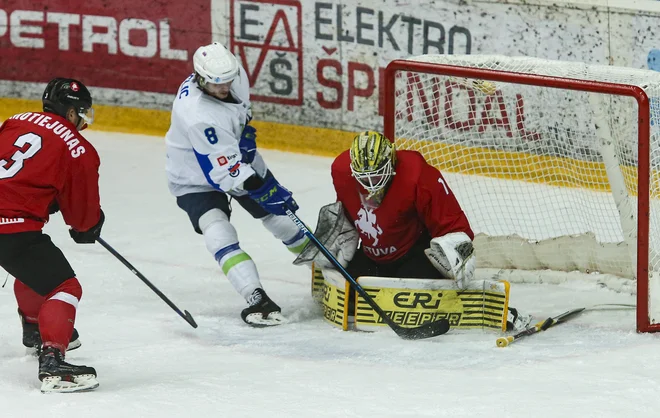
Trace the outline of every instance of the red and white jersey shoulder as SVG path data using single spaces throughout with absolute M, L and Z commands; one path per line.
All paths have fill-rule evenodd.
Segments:
M 9 233 L 40 230 L 49 217 L 48 209 L 51 204 L 57 202 L 65 222 L 74 229 L 82 231 L 87 230 L 96 224 L 100 218 L 100 203 L 98 183 L 100 162 L 97 150 L 76 129 L 69 121 L 55 114 L 38 112 L 27 112 L 13 116 L 0 125 L 0 233 Z
M 419 152 L 402 150 L 397 152 L 396 172 L 384 198 L 379 206 L 374 208 L 364 204 L 359 194 L 366 192 L 362 187 L 351 175 L 349 151 L 345 151 L 336 158 L 331 169 L 337 200 L 342 202 L 348 217 L 354 224 L 361 237 L 363 251 L 372 259 L 382 262 L 391 262 L 405 255 L 420 237 L 426 232 L 433 238 L 453 232 L 465 232 L 472 240 L 474 236 L 467 218 L 440 171 L 428 164 Z

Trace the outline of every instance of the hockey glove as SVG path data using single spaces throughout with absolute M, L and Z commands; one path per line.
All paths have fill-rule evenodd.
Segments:
M 242 156 L 242 162 L 247 163 L 252 163 L 255 157 L 257 147 L 256 142 L 256 129 L 252 126 L 246 124 L 241 135 L 241 138 L 239 142 L 239 146 Z
M 447 234 L 440 237 L 433 238 L 430 243 L 430 247 L 424 251 L 431 264 L 447 279 L 454 279 L 460 289 L 465 289 L 469 281 L 473 280 L 476 264 L 472 241 L 466 233 L 461 232 Z
M 271 176 L 264 180 L 265 182 L 262 186 L 257 189 L 248 191 L 249 197 L 256 201 L 261 207 L 269 213 L 276 215 L 286 215 L 286 210 L 289 209 L 294 213 L 299 208 L 292 196 L 291 192 L 279 184 L 275 178 Z
M 347 267 L 350 260 L 352 260 L 357 249 L 359 239 L 359 235 L 352 222 L 347 218 L 341 202 L 336 202 L 331 204 L 323 206 L 320 210 L 316 230 L 314 234 L 317 238 L 336 259 L 343 267 Z M 293 262 L 294 265 L 309 264 L 313 264 L 320 268 L 336 268 L 317 247 L 314 243 L 308 242 L 304 249 Z
M 79 244 L 88 244 L 95 243 L 96 239 L 100 236 L 101 231 L 105 218 L 103 211 L 101 210 L 100 214 L 100 218 L 97 224 L 93 226 L 93 227 L 86 231 L 77 231 L 73 229 L 69 229 L 69 234 L 74 241 Z

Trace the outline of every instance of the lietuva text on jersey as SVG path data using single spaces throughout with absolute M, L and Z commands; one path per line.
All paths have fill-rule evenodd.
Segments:
M 6 234 L 41 230 L 49 218 L 49 208 L 57 204 L 66 224 L 79 231 L 85 231 L 96 225 L 100 218 L 100 203 L 98 185 L 99 156 L 95 149 L 67 119 L 51 113 L 29 112 L 15 115 L 5 121 L 0 127 L 0 234 Z
M 405 255 L 425 233 L 432 238 L 455 232 L 465 232 L 472 240 L 473 234 L 466 217 L 454 195 L 441 174 L 437 169 L 426 162 L 421 154 L 415 151 L 397 151 L 396 172 L 382 202 L 377 208 L 364 203 L 362 197 L 366 192 L 352 175 L 350 167 L 350 156 L 348 150 L 338 156 L 332 164 L 331 170 L 338 201 L 341 201 L 349 218 L 354 224 L 361 237 L 363 252 L 373 260 L 384 262 L 394 261 Z
M 233 80 L 230 90 L 231 100 L 221 100 L 201 91 L 195 82 L 193 73 L 181 84 L 173 103 L 170 128 L 165 136 L 167 152 L 166 168 L 169 188 L 173 195 L 180 196 L 185 194 L 206 192 L 215 190 L 235 194 L 244 194 L 242 187 L 244 181 L 255 173 L 264 177 L 267 169 L 258 151 L 252 163 L 243 162 L 239 146 L 239 141 L 245 125 L 251 116 L 251 105 L 249 99 L 249 82 L 245 71 L 241 68 L 239 77 Z

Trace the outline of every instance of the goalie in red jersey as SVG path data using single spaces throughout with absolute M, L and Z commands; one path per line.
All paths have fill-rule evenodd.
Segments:
M 48 83 L 43 95 L 43 112 L 25 112 L 10 117 L 0 127 L 0 266 L 15 278 L 14 291 L 23 328 L 23 344 L 39 353 L 39 378 L 42 382 L 42 391 L 70 392 L 98 387 L 95 368 L 69 364 L 64 361 L 64 352 L 79 347 L 78 335 L 74 328 L 77 307 L 82 294 L 82 288 L 71 266 L 61 251 L 42 230 L 50 215 L 60 210 L 65 222 L 71 227 L 69 232 L 74 241 L 81 244 L 94 243 L 99 234 L 105 218 L 100 206 L 98 172 L 100 163 L 97 151 L 80 133 L 93 120 L 92 97 L 87 88 L 76 79 L 56 78 Z
M 337 201 L 320 209 L 316 235 L 352 277 L 367 276 L 455 280 L 459 288 L 464 289 L 467 282 L 473 279 L 476 265 L 472 241 L 475 236 L 467 218 L 451 189 L 439 170 L 429 164 L 418 151 L 396 150 L 395 145 L 381 133 L 366 130 L 355 137 L 349 150 L 345 151 L 334 160 L 331 170 Z M 321 268 L 334 267 L 313 245 L 309 244 L 297 259 L 296 264 L 313 261 Z M 527 325 L 531 318 L 519 316 L 513 308 L 510 321 L 517 328 Z

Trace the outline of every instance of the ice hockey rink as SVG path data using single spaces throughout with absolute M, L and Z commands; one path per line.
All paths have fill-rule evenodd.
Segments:
M 86 131 L 101 156 L 101 200 L 107 218 L 102 236 L 175 303 L 192 314 L 200 326 L 194 330 L 101 245 L 77 246 L 70 238 L 58 213 L 45 228 L 70 260 L 84 288 L 76 324 L 83 346 L 66 357 L 71 363 L 95 366 L 100 386 L 96 391 L 80 394 L 40 394 L 36 358 L 25 355 L 10 276 L 0 295 L 0 417 L 88 416 L 99 417 L 622 417 L 656 417 L 660 408 L 660 335 L 635 334 L 635 310 L 590 311 L 571 321 L 503 349 L 494 346 L 498 334 L 490 331 L 454 332 L 428 340 L 404 341 L 388 330 L 375 333 L 342 332 L 325 323 L 310 296 L 310 269 L 293 266 L 290 252 L 238 206 L 232 218 L 243 247 L 257 263 L 264 287 L 291 322 L 278 328 L 254 329 L 243 323 L 239 314 L 245 303 L 227 281 L 167 189 L 164 170 L 164 142 L 162 138 Z M 301 208 L 297 215 L 314 227 L 319 207 L 334 200 L 329 170 L 332 159 L 266 150 L 262 154 L 281 183 L 292 190 Z M 636 297 L 584 282 L 556 285 L 512 285 L 510 304 L 540 320 L 573 308 L 611 303 L 633 304 Z

